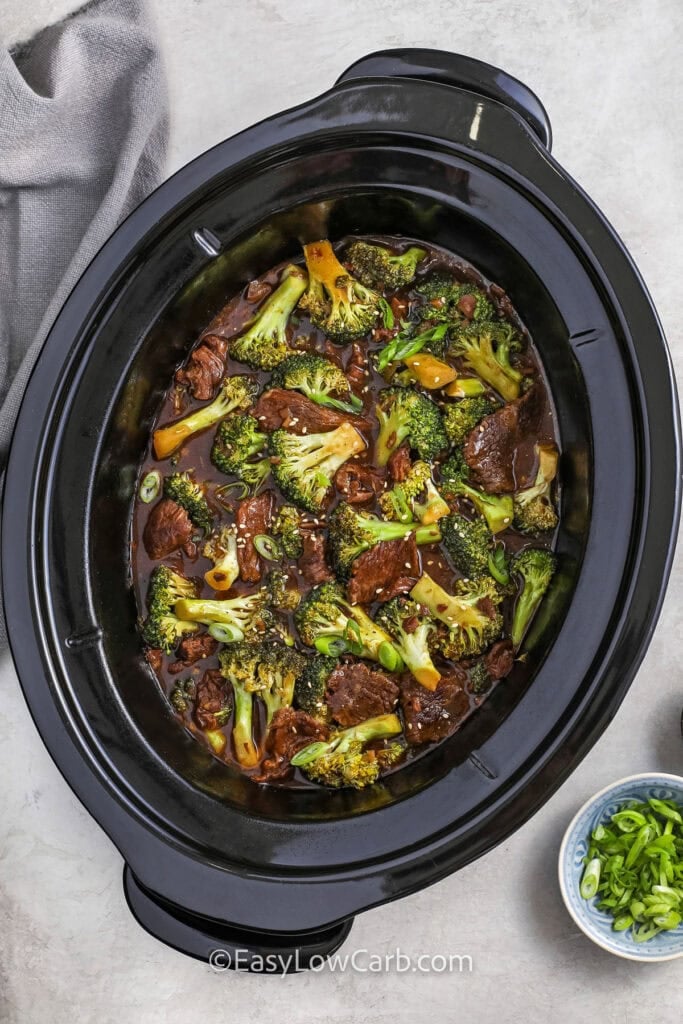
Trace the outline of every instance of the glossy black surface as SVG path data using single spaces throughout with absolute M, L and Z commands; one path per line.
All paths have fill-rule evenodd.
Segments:
M 212 921 L 264 933 L 327 930 L 359 910 L 427 885 L 485 852 L 530 816 L 584 755 L 616 711 L 650 639 L 668 574 L 679 507 L 679 434 L 675 391 L 664 338 L 646 291 L 622 245 L 593 205 L 550 157 L 523 115 L 482 94 L 418 77 L 350 79 L 316 100 L 254 127 L 203 155 L 164 184 L 119 229 L 90 266 L 57 320 L 29 385 L 10 455 L 3 518 L 3 573 L 9 634 L 22 686 L 44 740 L 67 780 L 120 849 L 134 875 L 138 917 L 161 938 L 169 917 L 184 917 L 171 943 L 199 955 L 187 936 L 193 914 L 202 937 Z M 178 360 L 221 302 L 246 281 L 316 237 L 354 231 L 399 232 L 455 250 L 506 289 L 536 340 L 555 399 L 564 460 L 560 574 L 535 636 L 536 677 L 528 688 L 503 685 L 452 740 L 367 793 L 270 791 L 235 775 L 179 729 L 141 655 L 127 557 L 128 521 L 138 463 L 158 401 Z M 448 75 L 471 86 L 472 64 L 446 54 Z M 406 52 L 407 66 L 424 67 L 424 51 Z

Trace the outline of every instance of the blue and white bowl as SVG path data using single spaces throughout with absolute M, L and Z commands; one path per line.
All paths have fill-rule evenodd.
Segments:
M 596 909 L 597 898 L 589 902 L 581 897 L 579 887 L 584 868 L 583 859 L 588 851 L 588 838 L 599 823 L 608 824 L 610 816 L 630 800 L 644 802 L 649 798 L 672 800 L 683 806 L 683 777 L 664 773 L 645 773 L 626 777 L 599 791 L 582 806 L 571 822 L 564 836 L 559 853 L 559 885 L 565 904 L 576 925 L 595 943 L 610 952 L 623 958 L 646 962 L 657 962 L 683 957 L 683 923 L 675 930 L 660 933 L 643 944 L 635 943 L 630 932 L 613 932 L 611 915 Z

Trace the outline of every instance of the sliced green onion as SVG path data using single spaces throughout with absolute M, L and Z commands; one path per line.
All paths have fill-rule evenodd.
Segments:
M 328 746 L 328 743 L 321 741 L 315 741 L 296 753 L 290 760 L 290 763 L 295 766 L 301 766 L 306 764 L 313 760 L 317 757 L 324 753 Z
M 236 500 L 242 500 L 249 494 L 249 487 L 242 481 L 235 481 L 222 485 L 214 490 L 215 496 L 223 505 L 227 499 L 233 498 Z
M 359 625 L 352 619 L 348 619 L 345 629 L 345 639 L 349 651 L 357 656 L 362 655 L 364 648 L 361 631 Z
M 612 820 L 622 832 L 633 832 L 640 828 L 646 824 L 646 819 L 644 815 L 632 810 L 624 810 L 613 815 Z
M 648 801 L 651 808 L 656 812 L 670 821 L 680 824 L 683 824 L 683 818 L 678 811 L 667 803 L 651 797 Z
M 596 895 L 600 881 L 601 867 L 601 863 L 598 858 L 594 858 L 587 863 L 580 885 L 580 893 L 582 897 L 587 900 L 591 899 Z
M 342 411 L 352 413 L 356 413 L 362 409 L 364 403 L 356 396 L 350 393 L 349 400 L 345 401 L 326 396 L 318 396 L 320 397 L 311 396 L 316 403 L 322 406 L 329 407 Z
M 387 329 L 393 329 L 395 321 L 394 314 L 390 304 L 382 297 L 380 297 L 379 304 L 382 314 L 382 319 L 383 327 Z
M 152 470 L 143 477 L 139 489 L 139 497 L 144 503 L 148 504 L 155 500 L 159 494 L 161 489 L 161 476 L 160 472 L 156 470 Z
M 429 342 L 443 339 L 448 329 L 448 324 L 441 324 L 436 327 L 430 329 L 417 335 L 412 336 L 408 333 L 400 333 L 380 351 L 377 361 L 377 369 L 381 374 L 390 363 L 400 361 L 418 353 Z
M 314 646 L 321 654 L 331 657 L 338 657 L 343 654 L 348 652 L 349 647 L 346 641 L 339 637 L 334 637 L 329 636 L 316 638 Z
M 587 899 L 597 898 L 597 909 L 612 915 L 612 926 L 615 931 L 630 931 L 633 941 L 639 943 L 647 942 L 660 932 L 679 928 L 683 921 L 683 808 L 670 801 L 662 801 L 652 798 L 646 803 L 628 803 L 611 815 L 611 826 L 599 823 L 590 836 L 585 870 L 579 886 L 580 894 Z
M 405 666 L 401 656 L 393 645 L 385 641 L 379 646 L 377 654 L 380 663 L 387 671 L 392 672 L 402 671 Z
M 232 643 L 244 640 L 244 633 L 238 627 L 225 623 L 220 623 L 216 622 L 211 624 L 208 629 L 209 634 L 216 640 L 222 643 Z
M 279 543 L 271 536 L 262 534 L 254 535 L 253 542 L 254 546 L 259 554 L 266 559 L 272 561 L 277 561 L 281 559 L 283 555 L 282 549 Z

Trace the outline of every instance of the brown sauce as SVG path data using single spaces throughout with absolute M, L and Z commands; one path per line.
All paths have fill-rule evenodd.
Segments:
M 428 250 L 428 255 L 420 264 L 419 279 L 434 271 L 444 271 L 484 289 L 500 314 L 510 320 L 525 334 L 526 346 L 522 358 L 524 372 L 536 378 L 542 394 L 543 409 L 540 429 L 534 439 L 518 450 L 515 469 L 526 474 L 535 462 L 534 442 L 558 444 L 551 398 L 538 356 L 529 337 L 505 294 L 467 263 L 450 254 L 421 242 L 376 236 L 368 239 L 398 250 L 417 243 Z M 216 489 L 231 481 L 213 466 L 210 457 L 215 428 L 190 439 L 171 460 L 156 461 L 150 444 L 140 469 L 138 483 L 151 470 L 167 473 L 192 470 L 196 480 L 207 484 L 206 496 L 218 515 L 216 526 L 235 521 L 232 512 L 237 502 L 218 498 Z M 148 558 L 141 536 L 152 506 L 136 499 L 133 512 L 131 548 L 132 575 L 141 619 L 147 615 L 146 596 L 151 572 L 158 563 Z M 335 346 L 297 309 L 289 341 L 293 352 L 316 351 L 333 359 L 346 369 L 351 357 L 351 345 Z M 365 384 L 360 395 L 364 405 L 361 415 L 368 415 L 375 425 L 368 438 L 370 442 L 365 451 L 353 458 L 361 464 L 372 465 L 373 444 L 379 428 L 372 413 L 377 391 L 387 386 L 387 381 L 374 370 L 369 355 L 382 347 L 381 340 L 359 339 L 365 362 Z M 201 335 L 215 334 L 229 339 L 240 334 L 246 322 L 254 315 L 259 303 L 247 301 L 247 287 L 217 314 Z M 207 670 L 219 668 L 218 654 L 201 660 L 176 675 L 168 671 L 177 656 L 155 651 L 149 659 L 164 692 L 168 697 L 180 679 L 200 680 Z M 220 597 L 203 581 L 203 575 L 213 564 L 201 554 L 201 531 L 197 531 L 198 555 L 191 559 L 178 551 L 163 560 L 169 567 L 201 584 L 197 595 L 206 598 Z M 453 567 L 442 544 L 421 546 L 420 551 L 422 567 L 449 593 L 461 574 Z M 160 427 L 208 403 L 195 401 L 186 390 L 171 382 L 154 424 Z M 227 357 L 226 376 L 245 373 L 256 377 L 264 390 L 271 374 L 256 371 Z M 513 553 L 531 540 L 511 529 L 496 536 Z M 287 776 L 273 780 L 271 784 L 301 787 L 314 785 L 298 770 L 291 770 Z M 179 722 L 201 742 L 208 742 L 193 720 L 191 704 L 185 713 L 176 712 Z M 243 772 L 233 757 L 230 740 L 232 716 L 222 726 L 228 741 L 223 759 Z M 282 565 L 303 591 L 308 591 L 295 562 L 285 559 Z M 266 715 L 260 701 L 255 700 L 256 737 L 263 736 Z M 406 760 L 425 754 L 430 744 L 408 748 L 404 760 L 387 770 L 398 771 Z M 263 274 L 258 281 L 275 287 L 284 263 Z M 255 586 L 237 580 L 228 596 L 252 591 Z M 292 634 L 297 636 L 292 613 L 277 613 Z M 469 693 L 470 711 L 474 711 L 486 697 Z M 417 294 L 410 288 L 394 294 L 407 303 Z M 334 491 L 327 510 L 328 515 L 343 496 Z M 507 623 L 510 619 L 512 598 L 506 598 L 503 607 Z M 542 536 L 532 538 L 535 547 L 550 545 L 551 541 Z M 284 500 L 272 482 L 267 483 L 277 494 L 277 506 L 292 503 Z M 381 514 L 378 505 L 362 505 L 362 511 Z M 439 403 L 440 391 L 425 392 Z M 459 509 L 467 514 L 468 502 L 459 501 Z M 310 657 L 312 649 L 299 645 L 301 652 Z M 344 239 L 335 249 L 342 251 L 350 239 Z M 458 359 L 449 360 L 456 369 L 462 369 Z M 366 607 L 371 617 L 379 605 Z M 251 294 L 263 295 L 252 283 Z M 305 520 L 311 523 L 315 517 L 304 512 Z M 193 339 L 188 338 L 188 353 Z

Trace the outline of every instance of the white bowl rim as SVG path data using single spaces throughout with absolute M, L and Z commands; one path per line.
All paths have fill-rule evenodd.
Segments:
M 608 945 L 597 935 L 591 931 L 575 913 L 569 901 L 563 877 L 563 868 L 570 836 L 579 819 L 589 808 L 616 788 L 626 784 L 649 780 L 661 780 L 675 783 L 683 789 L 683 776 L 675 775 L 671 773 L 650 771 L 624 777 L 609 784 L 594 794 L 583 803 L 571 820 L 565 831 L 560 847 L 558 858 L 558 872 L 559 886 L 566 909 L 579 929 L 599 947 L 616 956 L 633 961 L 653 963 L 669 961 L 683 957 L 683 949 L 677 952 L 645 957 L 637 954 L 615 949 Z

